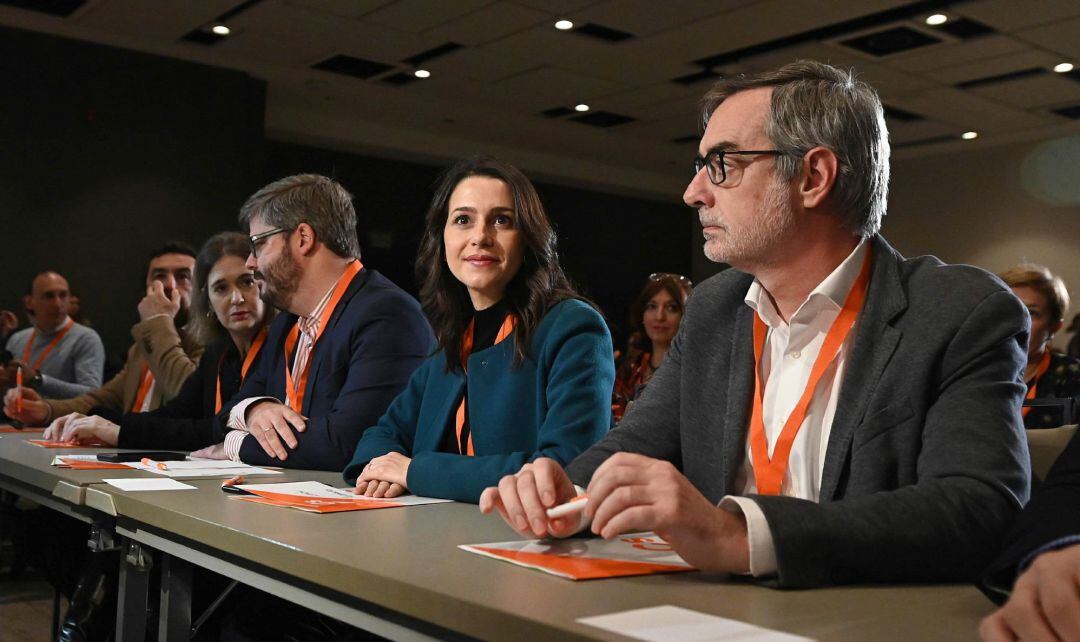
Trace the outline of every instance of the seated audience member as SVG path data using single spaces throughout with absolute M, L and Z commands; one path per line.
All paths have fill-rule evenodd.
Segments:
M 17 413 L 14 390 L 5 395 L 5 414 L 30 426 L 42 425 L 71 413 L 102 414 L 118 417 L 125 411 L 142 412 L 154 409 L 176 396 L 184 382 L 194 371 L 202 348 L 181 329 L 188 319 L 195 251 L 185 243 L 171 241 L 152 251 L 146 275 L 146 294 L 138 305 L 140 320 L 131 330 L 135 342 L 128 351 L 124 368 L 112 379 L 99 388 L 70 399 L 44 399 L 33 390 L 23 389 L 22 413 Z
M 491 157 L 477 157 L 456 163 L 444 176 L 429 208 L 416 266 L 424 309 L 434 325 L 440 350 L 424 362 L 376 425 L 366 430 L 344 475 L 360 495 L 393 497 L 406 492 L 476 503 L 482 490 L 540 456 L 566 463 L 604 435 L 611 424 L 609 395 L 614 373 L 610 336 L 602 316 L 571 287 L 558 262 L 555 234 L 532 183 L 516 168 Z
M 607 436 L 564 469 L 556 462 L 541 458 L 484 492 L 479 506 L 486 512 L 497 510 L 522 536 L 566 536 L 585 527 L 580 517 L 547 519 L 545 508 L 567 501 L 587 485 L 586 517 L 593 531 L 608 539 L 629 531 L 657 531 L 687 562 L 710 572 L 748 573 L 789 588 L 858 582 L 913 582 L 971 580 L 984 568 L 1029 492 L 1029 462 L 1019 409 L 1024 390 L 1020 381 L 1029 324 L 1018 300 L 991 275 L 972 267 L 946 265 L 932 256 L 905 260 L 878 233 L 887 197 L 889 143 L 877 92 L 848 72 L 813 61 L 797 61 L 775 71 L 724 79 L 704 96 L 706 125 L 684 201 L 695 210 L 703 228 L 706 257 L 734 266 L 696 286 L 677 338 L 633 411 Z
M 196 289 L 192 306 L 192 319 L 187 327 L 195 340 L 206 347 L 197 369 L 185 383 L 176 397 L 158 409 L 143 413 L 128 412 L 118 424 L 99 416 L 83 416 L 75 412 L 56 421 L 45 433 L 45 437 L 64 441 L 97 442 L 124 448 L 195 450 L 221 441 L 223 434 L 215 430 L 214 418 L 224 403 L 237 393 L 248 372 L 257 366 L 272 308 L 263 301 L 261 290 L 253 272 L 245 265 L 250 249 L 248 238 L 237 232 L 222 232 L 210 238 L 196 257 L 195 278 Z
M 246 265 L 262 277 L 270 303 L 284 311 L 272 322 L 259 368 L 249 373 L 238 395 L 224 406 L 218 420 L 227 419 L 229 431 L 224 442 L 198 452 L 202 456 L 231 458 L 254 464 L 341 471 L 350 459 L 364 429 L 375 424 L 433 346 L 433 335 L 417 302 L 382 275 L 361 265 L 352 197 L 340 184 L 326 177 L 308 174 L 286 177 L 259 190 L 241 207 L 240 222 L 250 228 L 251 254 Z
M 980 586 L 989 597 L 999 604 L 1008 598 L 1003 607 L 982 621 L 980 632 L 986 642 L 1004 642 L 1046 640 L 1080 641 L 1080 433 L 1076 433 L 1018 518 L 1007 538 L 1004 550 L 983 575 Z
M 1053 337 L 1064 326 L 1064 315 L 1069 306 L 1069 295 L 1063 281 L 1043 266 L 1022 263 L 998 275 L 1027 308 L 1031 321 L 1031 327 L 1024 378 L 1028 388 L 1026 399 L 1072 399 L 1074 409 L 1080 409 L 1080 359 L 1054 352 L 1050 344 Z M 1025 407 L 1022 411 L 1026 428 L 1051 428 L 1063 425 L 1061 409 L 1045 407 Z
M 31 312 L 31 327 L 15 333 L 7 341 L 6 348 L 15 358 L 0 374 L 0 389 L 16 384 L 15 371 L 21 367 L 23 385 L 34 390 L 41 396 L 60 399 L 70 398 L 93 390 L 101 385 L 105 355 L 102 341 L 95 331 L 76 322 L 68 313 L 69 287 L 65 278 L 54 271 L 43 271 L 31 280 L 29 291 L 23 300 L 27 310 Z
M 661 364 L 680 325 L 686 302 L 693 284 L 687 277 L 668 273 L 658 273 L 651 276 L 631 307 L 630 316 L 631 330 L 627 351 L 622 357 L 616 371 L 612 408 L 615 420 L 620 420 L 629 406 L 641 393 Z
M 1073 335 L 1067 345 L 1066 354 L 1071 357 L 1080 358 L 1080 314 L 1076 314 L 1073 318 L 1067 330 Z

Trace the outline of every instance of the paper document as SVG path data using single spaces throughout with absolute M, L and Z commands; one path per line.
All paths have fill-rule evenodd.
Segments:
M 133 462 L 129 465 L 135 469 L 173 478 L 183 478 L 230 477 L 238 475 L 251 476 L 281 474 L 281 471 L 252 466 L 244 463 L 227 460 L 195 459 L 189 459 L 182 461 L 144 462 Z
M 707 642 L 723 640 L 732 640 L 740 642 L 808 642 L 812 639 L 755 626 L 735 620 L 724 618 L 670 605 L 665 605 L 593 617 L 579 618 L 577 622 L 636 639 L 659 642 Z
M 127 491 L 155 491 L 196 489 L 196 487 L 179 482 L 173 479 L 164 478 L 136 478 L 134 479 L 104 479 L 103 481 L 117 488 Z
M 17 428 L 9 424 L 0 424 L 0 433 L 15 433 L 38 432 L 43 431 L 46 427 L 29 427 Z
M 107 446 L 103 443 L 93 443 L 81 444 L 77 442 L 67 442 L 39 439 L 33 439 L 24 442 L 37 446 L 45 448 L 69 448 L 73 449 L 82 448 L 101 448 Z
M 123 463 L 116 463 L 99 461 L 96 455 L 62 455 L 53 457 L 51 465 L 62 468 L 68 468 L 76 470 L 127 469 L 131 467 Z
M 409 495 L 393 498 L 370 498 L 357 496 L 352 492 L 352 488 L 336 488 L 316 481 L 262 484 L 243 484 L 236 487 L 254 495 L 237 498 L 252 502 L 284 507 L 319 513 L 326 513 L 390 508 L 450 502 L 451 500 L 413 496 Z
M 673 551 L 670 545 L 653 532 L 622 535 L 612 540 L 575 538 L 559 540 L 553 539 L 516 541 L 458 546 L 463 550 L 573 580 L 595 579 L 696 570 Z

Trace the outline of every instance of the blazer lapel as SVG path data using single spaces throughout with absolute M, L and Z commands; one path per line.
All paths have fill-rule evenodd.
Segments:
M 745 305 L 740 305 L 737 311 L 730 346 L 727 377 L 728 381 L 727 406 L 722 416 L 726 419 L 720 430 L 723 442 L 723 487 L 716 497 L 739 492 L 734 486 L 739 468 L 745 456 L 746 446 L 746 434 L 754 388 L 753 321 L 754 311 Z
M 834 499 L 848 457 L 854 431 L 864 415 L 868 403 L 901 337 L 901 332 L 888 323 L 907 307 L 907 300 L 900 282 L 899 263 L 904 259 L 879 236 L 873 238 L 873 259 L 874 263 L 868 297 L 858 321 L 854 342 L 846 359 L 845 370 L 827 447 L 819 497 L 822 501 Z
M 307 413 L 310 402 L 321 372 L 323 363 L 330 352 L 331 337 L 335 330 L 336 325 L 347 308 L 352 298 L 357 295 L 370 278 L 370 272 L 364 267 L 355 275 L 327 321 L 327 327 L 322 331 L 319 340 L 313 348 L 309 372 L 309 377 L 305 388 L 303 409 Z

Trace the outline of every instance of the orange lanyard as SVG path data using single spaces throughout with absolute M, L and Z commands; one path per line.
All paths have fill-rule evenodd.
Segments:
M 253 341 L 249 349 L 242 365 L 241 376 L 240 382 L 242 384 L 255 358 L 261 349 L 265 341 L 267 333 L 267 327 L 264 325 Z M 219 360 L 216 385 L 215 414 L 220 413 L 222 405 L 221 384 L 221 367 L 227 354 L 223 354 Z
M 459 454 L 475 456 L 471 429 L 467 439 L 467 444 L 465 452 L 461 452 L 461 440 L 467 413 L 466 407 L 467 389 L 457 409 L 455 425 Z M 462 343 L 461 356 L 462 367 L 467 371 L 466 364 L 472 351 L 473 341 L 474 322 L 471 321 L 464 335 Z M 511 334 L 517 321 L 513 315 L 507 314 L 497 334 L 494 344 L 499 344 Z
M 763 388 L 761 381 L 760 365 L 765 345 L 767 326 L 756 313 L 753 333 L 755 352 L 755 387 L 750 428 L 750 445 L 757 492 L 764 495 L 779 495 L 787 468 L 790 454 L 795 439 L 804 421 L 815 391 L 824 373 L 837 355 L 855 323 L 866 298 L 871 270 L 871 254 L 868 248 L 861 271 L 846 299 L 843 308 L 828 331 L 813 366 L 804 392 L 787 419 L 775 444 L 772 459 L 768 454 L 768 444 L 763 421 Z
M 310 357 L 303 370 L 295 380 L 289 364 L 290 354 L 298 342 L 300 327 L 300 318 L 286 337 L 284 356 L 285 360 L 286 391 L 289 404 L 297 414 L 301 412 L 306 385 L 312 362 Z M 319 317 L 319 324 L 311 347 L 312 357 L 318 341 L 328 324 L 329 319 L 355 276 L 364 267 L 359 260 L 354 260 L 347 267 L 337 283 L 329 301 Z
M 69 318 L 67 323 L 63 327 L 46 347 L 31 366 L 35 370 L 39 370 L 43 362 L 50 353 L 60 342 L 72 327 L 74 323 L 73 319 Z M 35 341 L 37 333 L 36 327 L 32 332 L 29 341 L 25 347 L 22 359 L 23 363 L 29 364 L 32 347 Z
M 1051 362 L 1051 355 L 1049 349 L 1045 349 L 1035 373 L 1030 381 L 1030 386 L 1028 389 L 1025 400 L 1031 400 L 1036 398 L 1036 390 L 1039 381 L 1048 370 Z M 1031 411 L 1032 407 L 1022 407 L 1022 416 L 1026 416 Z
M 142 408 L 147 395 L 153 385 L 154 379 L 154 375 L 149 369 L 149 365 L 144 362 L 140 374 L 141 383 L 137 393 L 135 401 L 132 408 L 132 412 L 142 412 Z

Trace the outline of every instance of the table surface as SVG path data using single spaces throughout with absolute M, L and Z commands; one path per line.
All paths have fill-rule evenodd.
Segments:
M 92 485 L 87 492 L 112 502 L 118 514 L 149 527 L 162 537 L 177 536 L 275 571 L 451 630 L 482 639 L 622 639 L 612 634 L 574 622 L 577 618 L 665 604 L 670 604 L 822 640 L 969 639 L 976 635 L 977 622 L 994 608 L 976 589 L 968 585 L 849 587 L 784 592 L 698 572 L 575 582 L 460 551 L 456 545 L 521 539 L 497 518 L 481 515 L 475 506 L 457 503 L 329 514 L 316 514 L 246 502 L 220 492 L 220 480 L 184 480 L 198 491 L 127 492 L 105 485 Z M 337 473 L 297 473 L 299 477 L 344 486 Z

